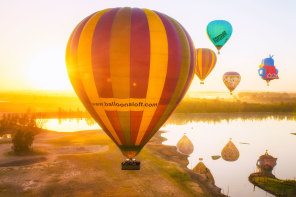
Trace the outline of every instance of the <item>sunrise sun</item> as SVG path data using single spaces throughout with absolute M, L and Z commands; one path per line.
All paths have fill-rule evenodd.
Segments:
M 54 90 L 58 90 L 71 89 L 71 85 L 69 81 L 66 69 L 65 62 L 65 53 L 63 48 L 49 48 L 40 51 L 34 56 L 32 58 L 31 63 L 30 61 L 29 75 L 32 85 L 37 89 Z

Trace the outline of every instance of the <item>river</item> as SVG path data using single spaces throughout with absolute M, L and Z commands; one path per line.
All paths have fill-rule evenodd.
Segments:
M 218 187 L 222 188 L 222 192 L 232 197 L 253 197 L 272 196 L 259 188 L 255 188 L 248 180 L 248 176 L 252 173 L 257 171 L 256 162 L 260 155 L 264 154 L 267 149 L 270 155 L 278 158 L 277 163 L 272 173 L 278 178 L 283 179 L 296 179 L 296 156 L 295 151 L 296 145 L 296 135 L 290 134 L 296 132 L 296 122 L 293 116 L 262 114 L 231 114 L 227 115 L 223 114 L 174 114 L 161 129 L 164 133 L 161 135 L 168 139 L 162 144 L 169 145 L 176 145 L 185 133 L 194 145 L 194 152 L 188 157 L 189 163 L 188 168 L 191 169 L 199 162 L 199 158 L 203 158 L 203 162 L 210 170 L 215 179 L 215 183 Z M 92 120 L 80 119 L 65 120 L 49 119 L 45 121 L 44 128 L 57 131 L 69 132 L 81 130 L 100 129 Z M 240 155 L 237 161 L 231 162 L 226 161 L 221 158 L 217 160 L 213 160 L 210 156 L 217 155 L 221 155 L 221 151 L 228 142 L 230 137 L 239 151 Z

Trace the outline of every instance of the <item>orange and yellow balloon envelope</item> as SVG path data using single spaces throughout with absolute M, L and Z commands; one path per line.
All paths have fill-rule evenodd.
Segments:
M 197 59 L 195 68 L 195 72 L 198 77 L 200 80 L 201 81 L 200 84 L 204 84 L 204 82 L 205 78 L 209 75 L 215 66 L 217 61 L 217 57 L 215 53 L 215 52 L 210 49 L 206 48 L 198 48 L 200 49 L 196 49 L 197 57 L 196 55 Z
M 161 13 L 147 9 L 131 8 L 115 8 L 99 11 L 89 16 L 80 22 L 74 30 L 68 42 L 66 53 L 66 62 L 69 78 L 76 93 L 87 110 L 106 133 L 117 145 L 125 156 L 129 158 L 135 157 L 143 147 L 165 122 L 172 113 L 187 91 L 194 75 L 195 55 L 195 50 L 192 40 L 184 28 L 175 20 Z

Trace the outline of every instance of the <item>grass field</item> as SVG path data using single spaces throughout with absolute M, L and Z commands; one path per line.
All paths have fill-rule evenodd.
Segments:
M 219 189 L 205 181 L 202 176 L 194 173 L 186 168 L 187 164 L 187 157 L 178 153 L 175 147 L 161 145 L 162 138 L 158 135 L 152 139 L 137 157 L 141 162 L 141 170 L 137 171 L 121 171 L 121 162 L 125 159 L 115 144 L 101 131 L 83 131 L 71 133 L 59 133 L 47 131 L 37 135 L 33 147 L 46 153 L 42 155 L 26 156 L 18 157 L 13 155 L 9 156 L 5 154 L 10 150 L 10 144 L 1 144 L 0 151 L 0 188 L 0 197 L 17 197 L 21 196 L 28 197 L 38 196 L 45 197 L 54 196 L 58 197 L 75 196 L 82 196 L 86 197 L 99 196 L 191 196 L 198 196 L 202 197 L 211 196 L 224 196 L 216 193 Z M 28 164 L 28 160 L 33 162 Z

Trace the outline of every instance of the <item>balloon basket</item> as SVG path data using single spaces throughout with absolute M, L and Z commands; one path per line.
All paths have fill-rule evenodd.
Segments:
M 200 84 L 204 84 L 203 80 L 202 82 L 201 80 Z
M 121 163 L 121 169 L 124 170 L 140 170 L 140 161 L 136 161 L 135 159 L 127 159 Z

